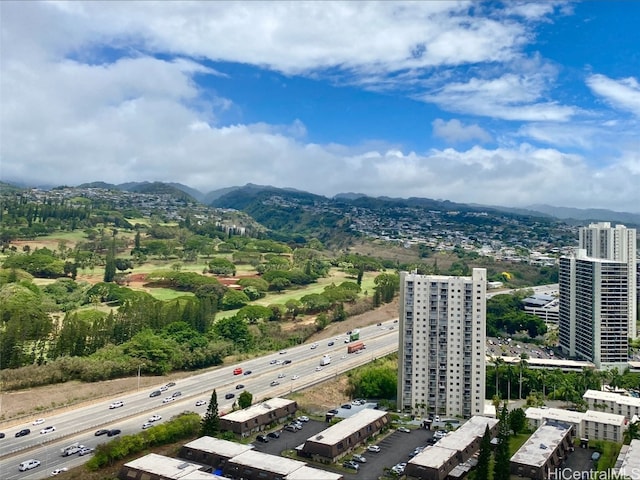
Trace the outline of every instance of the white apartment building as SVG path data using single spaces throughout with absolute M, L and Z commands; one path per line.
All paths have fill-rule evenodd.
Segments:
M 563 409 L 553 408 L 537 408 L 531 407 L 526 409 L 525 414 L 530 426 L 537 429 L 546 421 L 556 421 L 568 424 L 573 426 L 578 437 L 593 440 L 606 440 L 621 443 L 628 423 L 624 416 L 612 413 L 593 410 L 589 410 L 586 412 L 576 412 Z
M 626 262 L 588 257 L 584 249 L 578 249 L 575 255 L 560 258 L 559 281 L 560 304 L 559 309 L 559 343 L 564 353 L 574 358 L 579 358 L 593 362 L 598 369 L 619 368 L 621 371 L 627 367 L 628 355 L 628 339 L 631 334 L 629 325 L 635 325 L 635 316 L 632 322 L 629 317 L 630 303 L 635 304 L 635 293 L 629 289 L 630 279 Z
M 583 397 L 589 409 L 612 413 L 623 416 L 630 421 L 636 417 L 640 417 L 640 398 L 626 396 L 611 392 L 607 392 L 595 390 L 587 390 Z
M 470 277 L 445 276 L 400 272 L 399 352 L 398 357 L 398 393 L 397 404 L 399 409 L 422 415 L 427 413 L 468 418 L 484 413 L 485 378 L 486 284 L 486 269 L 475 268 Z
M 621 225 L 612 226 L 609 222 L 591 223 L 588 227 L 579 228 L 579 249 L 584 249 L 588 257 L 593 258 L 623 262 L 627 265 L 629 298 L 637 298 L 637 266 L 636 229 L 631 229 Z M 629 336 L 633 338 L 637 337 L 636 322 L 637 301 L 630 301 L 628 305 L 629 331 Z

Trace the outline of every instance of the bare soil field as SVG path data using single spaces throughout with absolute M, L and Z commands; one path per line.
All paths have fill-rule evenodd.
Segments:
M 138 388 L 138 377 L 125 378 L 95 383 L 70 382 L 14 392 L 2 392 L 0 407 L 0 429 L 29 420 L 32 416 L 37 417 L 49 415 L 81 405 L 116 397 L 125 393 L 135 392 Z M 344 321 L 331 324 L 325 329 L 309 338 L 309 342 L 337 336 L 349 330 L 389 320 L 398 316 L 398 305 L 396 301 L 368 312 L 348 318 Z M 307 391 L 298 400 L 303 409 L 311 412 L 325 410 L 341 403 L 348 399 L 346 377 L 338 378 Z M 196 372 L 179 372 L 164 376 L 141 376 L 139 380 L 139 389 L 147 389 L 192 375 Z

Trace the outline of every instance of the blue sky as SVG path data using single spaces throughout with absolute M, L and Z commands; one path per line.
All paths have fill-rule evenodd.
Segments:
M 328 196 L 347 191 L 398 197 L 416 196 L 503 206 L 550 205 L 640 212 L 640 8 L 640 2 L 468 2 L 464 1 L 382 2 L 11 2 L 0 2 L 1 45 L 0 56 L 0 180 L 52 185 L 91 182 L 167 181 L 183 183 L 204 192 L 247 182 L 297 188 Z

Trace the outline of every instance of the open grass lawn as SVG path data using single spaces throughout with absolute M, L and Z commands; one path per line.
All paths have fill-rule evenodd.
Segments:
M 194 294 L 190 292 L 183 292 L 167 288 L 149 288 L 148 293 L 158 300 L 166 301 L 175 299 L 181 297 L 194 297 Z
M 511 437 L 509 445 L 510 449 L 510 456 L 513 456 L 520 447 L 528 440 L 531 435 L 530 433 L 521 433 Z

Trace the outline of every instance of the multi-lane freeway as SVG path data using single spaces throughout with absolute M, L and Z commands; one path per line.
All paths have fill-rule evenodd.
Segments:
M 366 343 L 366 349 L 357 354 L 346 354 L 345 335 L 317 342 L 318 346 L 312 349 L 310 344 L 306 344 L 204 373 L 183 379 L 156 398 L 148 396 L 155 388 L 107 399 L 99 399 L 94 404 L 47 416 L 44 423 L 36 426 L 31 425 L 31 420 L 8 428 L 0 427 L 7 437 L 0 439 L 0 478 L 5 480 L 20 479 L 41 479 L 49 476 L 54 469 L 75 467 L 88 460 L 91 455 L 62 457 L 60 449 L 75 442 L 94 448 L 98 444 L 113 439 L 104 435 L 95 437 L 95 432 L 100 429 L 120 429 L 123 435 L 140 432 L 150 416 L 156 414 L 163 418 L 158 423 L 168 420 L 174 415 L 188 410 L 203 414 L 206 410 L 207 404 L 195 407 L 196 400 L 210 400 L 212 390 L 216 390 L 220 412 L 230 411 L 233 403 L 243 389 L 235 389 L 238 384 L 244 385 L 244 390 L 251 392 L 255 401 L 265 398 L 284 395 L 330 379 L 350 369 L 397 350 L 398 346 L 397 325 L 392 320 L 379 325 L 360 328 L 360 339 Z M 23 473 L 18 470 L 19 463 L 33 458 L 41 461 L 41 466 Z M 319 369 L 321 357 L 326 354 L 331 355 L 331 363 Z M 31 434 L 16 438 L 15 433 L 24 428 L 31 428 Z M 178 391 L 182 394 L 168 404 L 162 400 Z M 45 434 L 38 433 L 47 426 L 55 426 L 55 431 Z M 124 405 L 116 408 L 108 408 L 115 401 L 122 401 Z M 234 375 L 233 370 L 240 366 L 244 374 Z M 225 399 L 226 393 L 233 393 L 235 398 Z M 284 360 L 291 360 L 289 364 L 283 364 Z

